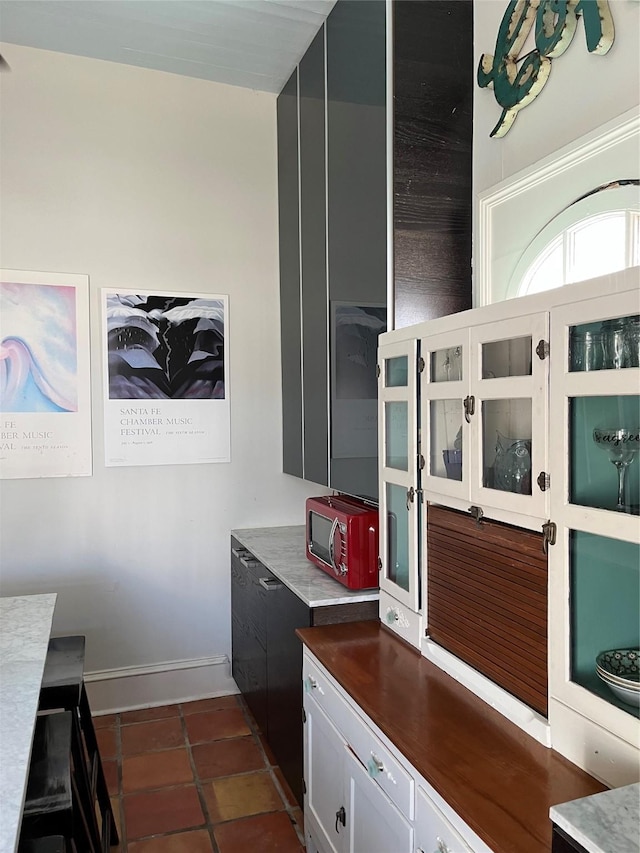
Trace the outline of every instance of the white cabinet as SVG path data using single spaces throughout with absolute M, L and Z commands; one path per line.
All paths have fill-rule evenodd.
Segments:
M 417 799 L 416 838 L 415 837 L 416 853 L 470 853 L 471 849 L 456 830 L 439 809 L 435 805 L 424 789 L 418 787 Z
M 551 310 L 552 351 L 559 356 L 552 361 L 550 411 L 555 430 L 551 461 L 554 476 L 550 514 L 557 527 L 557 543 L 550 551 L 550 718 L 553 747 L 613 787 L 638 781 L 640 769 L 640 693 L 613 689 L 597 674 L 596 660 L 602 652 L 640 648 L 640 472 L 640 388 L 639 347 L 640 289 L 625 290 L 610 287 L 606 295 L 587 298 Z M 617 279 L 621 284 L 633 282 L 633 270 Z
M 640 647 L 640 268 L 636 267 L 598 279 L 469 311 L 383 334 L 379 348 L 381 424 L 380 513 L 382 575 L 379 617 L 433 661 L 526 730 L 611 786 L 630 783 L 639 779 L 640 712 L 637 692 L 624 699 L 597 675 L 596 659 L 601 652 Z M 517 706 L 499 687 L 429 639 L 427 619 L 429 597 L 427 531 L 430 503 L 542 533 L 549 558 L 548 618 L 549 718 L 532 718 L 526 705 Z M 394 382 L 393 366 L 401 357 L 408 368 L 402 383 Z
M 514 316 L 493 322 L 476 322 L 487 318 L 486 313 L 473 319 L 474 312 L 467 312 L 467 326 L 448 333 L 420 334 L 419 346 L 424 368 L 420 375 L 420 403 L 422 487 L 424 499 L 447 503 L 454 508 L 467 510 L 470 504 L 480 507 L 485 515 L 525 527 L 539 528 L 547 515 L 546 482 L 542 479 L 547 471 L 547 428 L 548 314 L 541 312 L 517 316 L 518 305 L 514 303 Z
M 489 853 L 487 846 L 445 805 L 447 817 L 434 801 L 439 797 L 413 768 L 384 737 L 356 704 L 337 684 L 306 648 L 303 659 L 303 674 L 305 722 L 304 744 L 305 760 L 305 832 L 308 850 L 320 853 L 415 853 L 422 848 L 427 853 L 437 853 L 439 840 L 449 844 L 450 853 Z M 460 839 L 462 846 L 458 847 L 451 839 Z

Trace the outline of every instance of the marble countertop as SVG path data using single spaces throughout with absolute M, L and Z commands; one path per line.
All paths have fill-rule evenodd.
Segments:
M 0 853 L 14 853 L 17 849 L 39 696 L 56 598 L 56 593 L 0 598 Z
M 581 845 L 590 853 L 640 853 L 640 783 L 636 783 L 558 805 L 550 809 L 550 819 Z
M 306 559 L 305 540 L 305 525 L 231 530 L 232 535 L 305 603 L 309 607 L 315 607 L 377 600 L 379 596 L 378 589 L 351 591 Z

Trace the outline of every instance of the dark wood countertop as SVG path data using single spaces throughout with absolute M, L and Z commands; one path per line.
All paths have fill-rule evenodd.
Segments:
M 298 630 L 301 640 L 402 754 L 495 853 L 550 853 L 552 826 L 548 814 L 551 806 L 606 790 L 605 786 L 555 751 L 539 743 L 413 649 L 394 636 L 378 622 L 359 622 Z

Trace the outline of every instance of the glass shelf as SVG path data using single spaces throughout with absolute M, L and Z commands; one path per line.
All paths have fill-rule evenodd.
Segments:
M 621 700 L 596 673 L 595 662 L 601 652 L 614 649 L 638 649 L 640 642 L 640 625 L 638 617 L 638 603 L 640 599 L 640 545 L 580 531 L 571 531 L 569 543 L 571 592 L 570 599 L 571 660 L 570 664 L 571 680 L 635 717 L 640 717 L 640 708 Z
M 640 507 L 639 451 L 640 447 L 640 395 L 623 396 L 574 397 L 569 399 L 569 436 L 570 458 L 569 483 L 569 501 L 573 504 L 638 514 Z M 622 490 L 618 476 L 618 469 L 621 470 Z
M 595 371 L 610 369 L 622 369 L 640 366 L 640 315 L 629 315 L 624 317 L 606 320 L 598 323 L 587 323 L 570 327 L 569 346 L 569 372 Z

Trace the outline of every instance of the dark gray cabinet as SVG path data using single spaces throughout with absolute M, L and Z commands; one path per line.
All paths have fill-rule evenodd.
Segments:
M 375 374 L 377 339 L 380 332 L 471 308 L 472 113 L 473 97 L 473 1 L 461 0 L 339 0 L 277 100 L 278 136 L 283 414 L 283 471 L 343 492 L 377 500 L 377 384 Z M 387 105 L 387 69 L 392 73 L 393 104 Z M 393 24 L 387 39 L 387 11 Z
M 378 600 L 311 607 L 304 603 L 240 542 L 232 535 L 231 545 L 232 674 L 297 801 L 302 805 L 303 751 L 302 706 L 302 645 L 294 632 L 298 628 L 349 621 L 378 620 Z
M 386 330 L 386 214 L 385 7 L 379 0 L 339 0 L 297 68 L 297 115 L 291 108 L 292 78 L 278 98 L 279 198 L 281 228 L 297 229 L 296 235 L 280 235 L 280 246 L 286 253 L 284 265 L 281 258 L 281 324 L 283 371 L 283 471 L 338 490 L 375 499 L 377 495 L 377 429 L 375 359 L 378 333 Z M 286 162 L 282 142 L 288 149 L 297 129 L 298 198 L 290 205 L 291 162 Z M 299 268 L 293 269 L 291 248 L 298 240 Z M 298 381 L 293 391 L 288 384 Z
M 303 477 L 302 383 L 300 342 L 301 338 L 300 248 L 299 229 L 298 131 L 298 69 L 296 69 L 278 97 L 277 104 L 279 227 L 280 301 L 282 335 L 281 340 L 281 359 L 283 430 L 283 471 L 298 477 Z
M 376 356 L 378 335 L 387 330 L 387 270 L 386 21 L 385 4 L 379 0 L 339 0 L 326 20 L 327 60 L 327 221 L 328 293 L 329 303 L 331 448 L 329 485 L 340 491 L 377 499 L 377 397 Z

